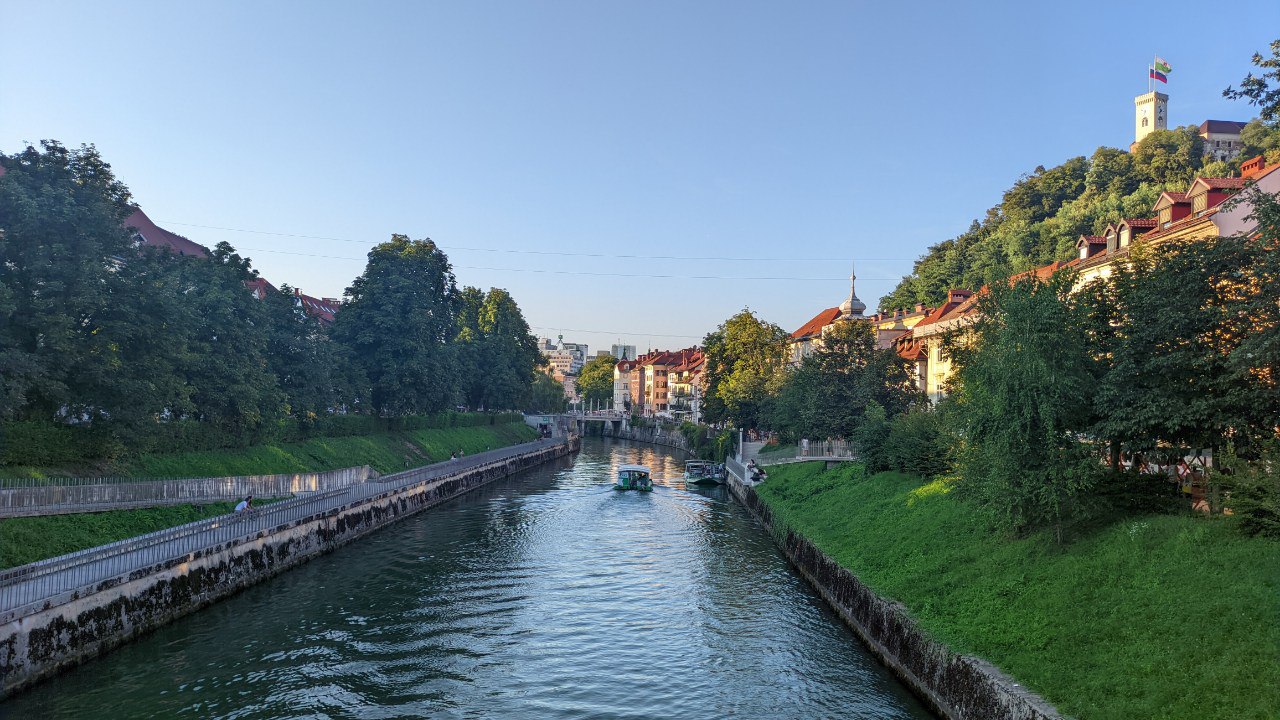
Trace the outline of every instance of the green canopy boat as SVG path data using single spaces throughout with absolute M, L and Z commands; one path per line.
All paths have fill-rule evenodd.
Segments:
M 687 484 L 722 484 L 725 480 L 723 467 L 713 462 L 700 460 L 690 460 L 685 463 L 685 469 L 684 478 Z
M 624 465 L 619 467 L 615 489 L 622 490 L 652 491 L 653 487 L 650 468 L 640 465 Z

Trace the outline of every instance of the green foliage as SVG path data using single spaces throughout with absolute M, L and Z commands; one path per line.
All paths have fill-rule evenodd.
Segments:
M 1280 367 L 1275 356 L 1266 364 L 1250 352 L 1261 351 L 1268 332 L 1265 319 L 1274 317 L 1280 286 L 1272 285 L 1269 292 L 1258 293 L 1252 268 L 1265 268 L 1270 262 L 1263 245 L 1240 238 L 1220 238 L 1164 246 L 1151 253 L 1135 247 L 1129 266 L 1116 268 L 1108 279 L 1089 283 L 1082 301 L 1102 310 L 1093 315 L 1095 355 L 1109 359 L 1096 396 L 1100 417 L 1094 429 L 1097 435 L 1119 441 L 1133 450 L 1149 452 L 1162 445 L 1177 448 L 1221 448 L 1229 436 L 1239 443 L 1273 434 L 1276 416 L 1280 416 L 1280 391 L 1262 369 Z
M 531 388 L 528 404 L 528 409 L 535 412 L 550 413 L 557 413 L 562 412 L 567 408 L 568 404 L 563 385 L 545 372 L 537 372 Z
M 858 433 L 870 403 L 876 404 L 889 416 L 904 411 L 911 403 L 921 399 L 911 380 L 907 363 L 890 349 L 876 347 L 876 331 L 869 322 L 839 321 L 827 330 L 817 348 L 802 361 L 799 368 L 787 372 L 771 416 L 771 427 L 786 431 L 789 436 L 819 438 L 854 438 Z M 864 440 L 871 442 L 869 434 Z
M 1233 473 L 1230 479 L 1230 507 L 1238 521 L 1242 532 L 1247 535 L 1280 539 L 1280 451 L 1273 440 L 1258 460 L 1251 463 L 1236 461 L 1230 463 Z
M 1232 99 L 1244 99 L 1259 108 L 1261 120 L 1274 126 L 1280 126 L 1280 38 L 1270 43 L 1271 58 L 1266 58 L 1260 53 L 1254 53 L 1251 63 L 1260 69 L 1260 73 L 1256 76 L 1251 72 L 1241 81 L 1239 89 L 1230 86 L 1223 92 L 1223 96 Z
M 487 294 L 468 286 L 459 295 L 459 322 L 458 351 L 462 368 L 460 375 L 462 390 L 468 406 L 480 409 L 508 409 L 522 407 L 528 401 L 535 379 L 535 371 L 543 363 L 534 338 L 516 302 L 507 290 L 492 288 Z
M 851 437 L 853 438 L 864 466 L 870 472 L 881 472 L 892 467 L 886 448 L 892 426 L 884 407 L 877 402 L 873 401 L 867 403 L 862 421 Z
M 14 518 L 0 521 L 0 569 L 14 567 L 49 558 L 228 513 L 234 509 L 235 503 L 230 501 L 201 505 L 179 505 L 151 508 L 93 513 Z M 255 498 L 255 505 L 261 506 L 276 501 L 281 498 Z
M 981 656 L 1043 696 L 1067 716 L 1105 720 L 1150 717 L 1223 719 L 1271 717 L 1280 705 L 1280 593 L 1276 592 L 1280 558 L 1276 541 L 1241 537 L 1232 531 L 1230 519 L 1167 515 L 1132 517 L 1105 525 L 1067 545 L 1054 545 L 1045 532 L 1021 539 L 990 534 L 946 482 L 890 473 L 869 475 L 847 465 L 824 471 L 820 462 L 771 468 L 769 481 L 756 489 L 780 523 L 801 533 L 878 593 L 901 602 L 924 630 L 956 651 Z
M 1075 514 L 1081 498 L 1094 484 L 1101 470 L 1096 455 L 1078 437 L 1092 422 L 1095 367 L 1086 345 L 1085 331 L 1068 296 L 1072 278 L 1064 272 L 1044 283 L 1030 279 L 994 287 L 980 304 L 980 315 L 969 338 L 949 349 L 958 366 L 954 413 L 962 436 L 957 462 L 961 492 L 998 526 L 1018 534 L 1052 525 L 1061 537 L 1063 523 Z
M 376 415 L 425 414 L 452 406 L 459 398 L 459 362 L 450 342 L 458 335 L 455 312 L 460 299 L 449 260 L 432 240 L 412 241 L 405 235 L 393 235 L 391 240 L 371 249 L 366 269 L 346 291 L 346 302 L 333 330 L 334 338 L 351 349 L 353 358 L 369 382 L 369 398 Z
M 788 351 L 788 334 L 777 325 L 759 320 L 749 309 L 745 309 L 723 323 L 703 340 L 706 358 L 704 407 L 702 412 L 707 421 L 713 423 L 729 421 L 742 427 L 758 427 L 765 418 L 767 403 L 776 393 L 782 383 L 784 362 Z
M 1196 126 L 1185 126 L 1171 130 L 1155 130 L 1141 140 L 1133 155 L 1134 171 L 1146 181 L 1171 187 L 1186 188 L 1202 165 L 1204 154 L 1203 141 Z
M 579 374 L 577 381 L 578 394 L 590 405 L 594 403 L 598 407 L 608 407 L 613 398 L 614 369 L 618 360 L 610 356 L 597 356 L 587 362 Z
M 926 403 L 921 403 L 894 417 L 890 425 L 881 450 L 884 468 L 929 478 L 949 472 L 951 468 L 950 453 L 952 438 L 944 430 L 942 419 L 943 414 Z M 867 469 L 876 471 L 869 463 Z

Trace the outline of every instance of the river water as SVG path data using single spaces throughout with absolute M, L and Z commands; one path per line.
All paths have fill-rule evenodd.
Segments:
M 926 718 L 931 716 L 854 638 L 785 562 L 768 537 L 721 488 L 684 488 L 681 460 L 654 447 L 588 440 L 575 460 L 540 468 L 415 516 L 223 601 L 1 704 L 0 718 L 722 718 Z M 660 486 L 653 493 L 616 492 L 610 486 L 614 467 L 631 461 L 650 465 Z

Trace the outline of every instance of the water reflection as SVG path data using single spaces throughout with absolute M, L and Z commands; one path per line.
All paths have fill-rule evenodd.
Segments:
M 358 717 L 656 718 L 676 716 L 918 718 L 929 715 L 852 638 L 793 573 L 761 530 L 717 487 L 683 486 L 683 460 L 658 447 L 589 441 L 575 462 L 547 467 L 415 517 L 235 596 L 0 706 L 0 717 L 123 717 L 275 718 Z M 617 492 L 611 488 L 616 467 L 629 463 L 649 465 L 659 486 L 653 493 Z

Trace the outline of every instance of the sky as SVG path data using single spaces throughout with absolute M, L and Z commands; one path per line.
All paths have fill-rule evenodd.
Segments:
M 929 246 L 959 234 L 1023 174 L 1105 146 L 1127 147 L 1133 138 L 1133 97 L 1147 90 L 1147 66 L 1155 54 L 1169 61 L 1170 126 L 1254 117 L 1253 107 L 1221 97 L 1252 68 L 1248 59 L 1280 34 L 1280 2 L 1246 0 L 1207 16 L 1203 2 L 559 2 L 74 2 L 0 0 L 0 151 L 12 153 L 44 138 L 95 145 L 152 220 L 209 247 L 226 240 L 249 257 L 267 280 L 336 298 L 363 269 L 366 251 L 396 233 L 432 239 L 448 253 L 460 285 L 509 289 L 537 335 L 588 343 L 593 352 L 620 341 L 647 349 L 688 347 L 744 306 L 789 331 L 848 296 L 850 263 L 856 262 L 858 296 L 872 309 Z

